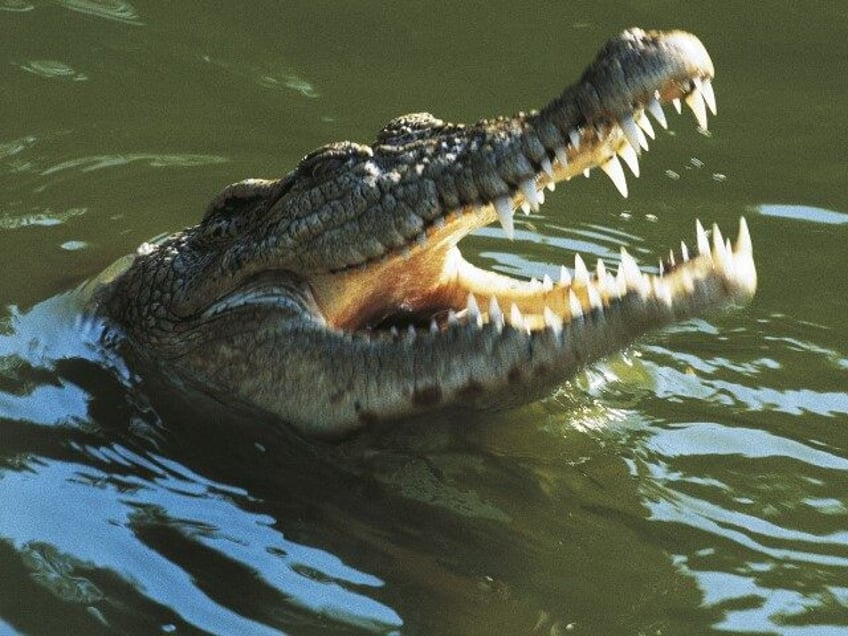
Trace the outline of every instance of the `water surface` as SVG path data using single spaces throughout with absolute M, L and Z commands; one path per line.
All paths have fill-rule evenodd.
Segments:
M 791 5 L 579 2 L 540 5 L 429 3 L 163 3 L 111 0 L 0 0 L 0 526 L 0 633 L 540 633 L 839 633 L 848 627 L 848 354 L 846 258 L 848 162 L 844 153 L 848 11 L 839 2 Z M 366 141 L 392 116 L 421 109 L 458 122 L 540 106 L 574 79 L 607 37 L 630 25 L 685 28 L 701 35 L 716 63 L 719 116 L 704 136 L 685 113 L 653 145 L 623 201 L 602 175 L 560 187 L 540 213 L 518 222 L 515 243 L 492 227 L 463 242 L 463 253 L 486 266 L 525 278 L 555 272 L 577 252 L 614 260 L 622 243 L 647 263 L 683 238 L 692 239 L 695 216 L 731 230 L 745 214 L 754 236 L 760 282 L 756 301 L 744 310 L 676 326 L 586 371 L 545 401 L 498 413 L 443 413 L 367 433 L 338 446 L 302 442 L 272 422 L 180 403 L 97 343 L 97 325 L 80 324 L 71 290 L 150 237 L 195 223 L 218 189 L 241 178 L 282 175 L 313 147 L 339 139 Z

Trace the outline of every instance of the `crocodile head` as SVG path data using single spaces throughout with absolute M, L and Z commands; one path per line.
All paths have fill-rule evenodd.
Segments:
M 648 32 L 632 29 L 609 41 L 577 82 L 539 111 L 465 125 L 449 124 L 423 112 L 396 118 L 381 130 L 372 144 L 334 143 L 312 152 L 290 173 L 277 181 L 247 180 L 228 187 L 210 205 L 201 223 L 155 244 L 142 246 L 129 269 L 102 289 L 98 303 L 141 352 L 208 391 L 259 406 L 308 433 L 340 433 L 373 421 L 452 404 L 484 406 L 525 402 L 548 391 L 587 364 L 627 344 L 650 329 L 750 299 L 757 285 L 750 240 L 744 220 L 734 246 L 714 227 L 711 240 L 698 225 L 696 248 L 670 255 L 659 275 L 646 275 L 623 249 L 616 275 L 601 261 L 590 268 L 576 255 L 573 269 L 563 267 L 560 280 L 522 281 L 476 267 L 462 257 L 457 244 L 470 232 L 496 220 L 511 239 L 516 210 L 533 211 L 545 202 L 545 190 L 599 167 L 625 197 L 628 193 L 621 158 L 638 177 L 638 158 L 654 134 L 646 112 L 665 128 L 664 103 L 689 104 L 700 127 L 707 128 L 707 108 L 715 111 L 712 62 L 698 38 L 683 32 Z

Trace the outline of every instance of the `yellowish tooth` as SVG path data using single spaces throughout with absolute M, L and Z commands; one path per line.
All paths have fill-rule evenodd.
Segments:
M 639 113 L 636 119 L 637 125 L 643 130 L 646 135 L 652 139 L 656 139 L 656 135 L 650 121 L 644 113 L 644 111 Z
M 709 241 L 705 231 L 700 221 L 696 219 L 696 234 L 698 250 L 700 255 L 710 257 L 710 252 Z
M 657 97 L 653 97 L 648 103 L 646 108 L 663 129 L 667 129 L 668 125 L 662 106 Z
M 499 329 L 503 327 L 504 323 L 504 316 L 495 296 L 494 295 L 490 297 L 488 316 L 489 316 L 489 322 L 495 325 Z
M 681 241 L 681 259 L 683 263 L 685 263 L 689 261 L 689 257 L 688 248 L 685 242 Z
M 619 123 L 624 134 L 627 139 L 637 152 L 640 152 L 640 149 L 648 150 L 648 144 L 645 135 L 636 123 L 632 115 L 628 115 L 622 119 Z
M 682 114 L 682 107 L 681 102 L 679 98 L 673 98 L 672 101 L 673 106 L 678 114 Z
M 628 166 L 635 177 L 640 177 L 640 169 L 637 154 L 633 147 L 627 142 L 623 142 L 618 150 L 618 154 Z
M 685 101 L 692 111 L 700 128 L 707 130 L 708 126 L 706 109 L 702 93 L 697 88 L 693 88 L 685 97 Z
M 542 289 L 544 292 L 548 292 L 552 291 L 553 287 L 553 282 L 549 275 L 545 274 L 542 281 Z
M 554 153 L 560 165 L 564 168 L 568 166 L 568 158 L 567 153 L 564 147 L 559 146 L 554 149 Z
M 739 253 L 748 254 L 752 254 L 753 250 L 751 238 L 745 217 L 741 217 L 739 223 L 739 229 L 736 244 L 735 251 Z
M 573 290 L 569 290 L 569 309 L 571 316 L 573 319 L 581 317 L 583 313 L 582 305 Z
M 498 216 L 501 225 L 508 239 L 513 240 L 514 238 L 514 226 L 512 210 L 512 204 L 511 199 L 507 196 L 497 197 L 494 203 L 494 206 Z
M 476 298 L 473 293 L 469 293 L 468 295 L 466 308 L 468 315 L 471 320 L 475 320 L 481 316 L 479 306 L 477 302 Z
M 589 178 L 590 176 L 590 168 L 585 168 L 583 171 L 583 175 L 585 178 Z
M 555 191 L 556 187 L 556 182 L 554 181 L 548 181 L 545 185 L 546 189 L 552 192 Z
M 599 258 L 596 265 L 596 277 L 601 284 L 604 284 L 607 276 L 606 266 L 603 260 Z
M 530 209 L 535 212 L 539 210 L 540 203 L 535 185 L 534 179 L 525 179 L 519 185 L 525 200 L 529 205 Z
M 640 287 L 641 281 L 641 273 L 635 260 L 622 245 L 621 249 L 620 268 L 619 272 L 623 273 L 624 279 L 628 288 L 636 288 Z
M 556 314 L 546 305 L 543 310 L 543 318 L 546 326 L 552 329 L 557 336 L 562 332 L 563 326 L 563 321 L 561 317 Z
M 521 329 L 525 328 L 525 322 L 524 318 L 516 304 L 512 303 L 510 310 L 510 323 L 513 328 L 517 329 Z
M 571 276 L 567 268 L 564 265 L 560 267 L 560 284 L 563 286 L 570 286 L 572 282 Z
M 706 77 L 702 80 L 699 78 L 694 81 L 695 85 L 701 92 L 704 100 L 707 106 L 713 115 L 717 115 L 717 107 L 715 95 L 711 79 Z
M 579 254 L 575 254 L 575 265 L 574 280 L 577 284 L 586 285 L 589 283 L 589 276 L 587 268 L 582 258 Z
M 624 198 L 628 198 L 628 190 L 625 176 L 620 162 L 617 156 L 614 156 L 599 167 L 609 176 L 618 191 Z

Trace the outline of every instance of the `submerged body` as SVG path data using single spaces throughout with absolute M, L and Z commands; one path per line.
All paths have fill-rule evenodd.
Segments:
M 91 308 L 112 320 L 134 348 L 166 370 L 222 398 L 232 398 L 266 409 L 308 434 L 339 434 L 371 422 L 452 404 L 483 406 L 523 402 L 540 396 L 589 363 L 628 344 L 643 333 L 675 321 L 748 300 L 757 285 L 750 240 L 743 221 L 734 247 L 715 228 L 710 243 L 699 225 L 696 251 L 671 256 L 661 277 L 643 274 L 625 251 L 615 276 L 600 261 L 591 274 L 581 259 L 557 281 L 520 281 L 475 267 L 463 259 L 456 244 L 470 231 L 497 220 L 510 238 L 516 209 L 536 210 L 544 201 L 545 189 L 599 166 L 625 196 L 626 183 L 619 157 L 638 174 L 638 156 L 653 133 L 646 111 L 665 126 L 661 103 L 685 100 L 705 128 L 707 107 L 715 111 L 712 62 L 700 42 L 688 33 L 630 30 L 608 42 L 578 82 L 540 111 L 465 125 L 448 124 L 424 112 L 393 119 L 369 146 L 347 142 L 328 145 L 306 156 L 295 170 L 276 181 L 250 180 L 229 186 L 209 207 L 201 223 L 153 245 L 144 245 L 126 269 L 98 289 Z

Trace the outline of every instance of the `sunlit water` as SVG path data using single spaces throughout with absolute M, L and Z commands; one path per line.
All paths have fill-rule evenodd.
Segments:
M 848 387 L 846 242 L 848 238 L 848 169 L 842 132 L 848 83 L 835 81 L 847 56 L 848 11 L 836 3 L 810 8 L 771 7 L 767 22 L 755 6 L 649 3 L 626 9 L 604 1 L 519 11 L 511 2 L 480 7 L 315 3 L 294 8 L 276 3 L 174 3 L 0 0 L 0 319 L 0 633 L 539 633 L 839 633 L 848 627 Z M 427 109 L 447 119 L 466 120 L 538 106 L 574 79 L 604 38 L 631 24 L 685 27 L 701 35 L 716 61 L 719 114 L 708 136 L 694 132 L 690 116 L 671 117 L 673 131 L 656 140 L 625 202 L 601 176 L 561 186 L 540 214 L 519 221 L 513 244 L 493 227 L 464 242 L 463 251 L 485 266 L 524 277 L 553 274 L 577 252 L 614 261 L 622 244 L 647 263 L 693 233 L 695 216 L 731 230 L 744 213 L 754 234 L 760 285 L 754 304 L 741 311 L 679 325 L 587 370 L 548 399 L 520 409 L 493 413 L 445 413 L 372 431 L 337 446 L 304 442 L 272 422 L 182 400 L 131 368 L 99 340 L 99 324 L 81 321 L 74 289 L 144 240 L 195 222 L 218 188 L 243 176 L 279 176 L 320 143 L 347 138 L 365 141 L 394 114 Z

